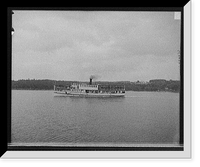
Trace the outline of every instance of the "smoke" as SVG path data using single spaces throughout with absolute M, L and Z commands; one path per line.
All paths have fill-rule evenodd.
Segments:
M 96 80 L 101 77 L 98 75 L 92 75 L 91 74 L 90 79 Z

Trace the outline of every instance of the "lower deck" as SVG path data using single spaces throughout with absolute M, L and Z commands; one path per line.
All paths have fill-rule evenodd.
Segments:
M 87 93 L 83 92 L 67 91 L 54 91 L 55 95 L 69 96 L 73 96 L 86 97 L 124 97 L 125 95 L 125 93 L 105 93 L 107 92 L 101 93 Z

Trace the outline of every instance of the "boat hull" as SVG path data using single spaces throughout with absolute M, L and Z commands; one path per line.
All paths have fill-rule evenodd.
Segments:
M 58 91 L 54 91 L 54 95 L 57 96 L 68 96 L 83 97 L 124 97 L 125 95 L 125 93 L 82 93 L 70 92 Z

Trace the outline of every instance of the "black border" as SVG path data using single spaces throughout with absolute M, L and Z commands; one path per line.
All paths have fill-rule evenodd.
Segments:
M 180 125 L 179 123 L 180 129 L 179 144 L 182 145 L 184 144 L 184 7 L 181 12 L 181 36 L 180 53 L 180 103 L 179 101 L 180 105 Z
M 8 146 L 8 150 L 12 151 L 17 150 L 27 150 L 28 151 L 33 150 L 31 151 L 38 150 L 47 150 L 51 151 L 55 150 L 80 151 L 133 151 L 183 151 L 183 147 L 72 147 L 50 146 L 39 146 L 41 147 L 35 146 Z M 103 11 L 156 11 L 180 11 L 181 13 L 181 49 L 180 47 L 181 60 L 180 67 L 182 72 L 181 73 L 181 84 L 180 97 L 180 118 L 181 116 L 180 123 L 180 145 L 184 144 L 183 143 L 183 8 L 179 8 L 175 7 L 171 8 L 164 8 L 158 7 L 156 8 L 104 8 Z M 66 8 L 56 8 L 58 9 L 52 8 L 9 8 L 8 13 L 9 20 L 8 18 L 8 20 L 9 32 L 11 32 L 12 26 L 12 10 L 66 10 Z M 8 66 L 9 67 L 8 74 L 8 84 L 11 88 L 11 61 L 12 57 L 11 50 L 12 46 L 11 42 L 12 38 L 11 34 L 12 33 L 8 33 L 8 37 L 10 42 L 8 42 L 8 51 L 9 55 Z M 9 111 L 8 114 L 8 143 L 11 143 L 11 89 L 8 94 L 8 99 L 10 99 L 10 103 L 8 106 Z M 79 10 L 94 11 L 99 10 L 97 11 L 102 11 L 102 9 L 98 8 L 67 8 L 67 10 Z
M 12 37 L 11 33 L 12 25 L 12 14 L 8 9 L 7 14 L 8 18 L 7 27 L 7 39 L 8 37 L 7 44 L 7 111 L 8 109 L 7 114 L 7 142 L 10 143 L 11 141 L 11 90 L 8 88 L 11 88 L 11 67 L 12 51 Z
M 178 5 L 172 5 L 175 7 L 167 6 L 166 4 L 160 5 L 162 7 L 153 7 L 149 6 L 145 7 L 105 7 L 101 8 L 97 7 L 66 7 L 10 7 L 7 8 L 7 115 L 6 113 L 7 119 L 7 127 L 6 142 L 4 146 L 4 150 L 0 150 L 2 151 L 0 155 L 3 155 L 7 150 L 10 151 L 184 151 L 184 124 L 183 119 L 184 113 L 183 108 L 184 92 L 184 77 L 183 79 L 184 73 L 183 68 L 184 58 L 184 54 L 183 50 L 184 42 L 184 22 L 183 24 L 184 16 L 184 6 L 189 0 L 181 2 L 183 3 Z M 11 65 L 12 55 L 11 51 L 12 45 L 12 37 L 11 33 L 12 25 L 12 10 L 73 10 L 96 11 L 164 11 L 162 12 L 169 11 L 181 11 L 181 34 L 180 57 L 180 79 L 181 83 L 180 88 L 180 140 L 180 146 L 170 147 L 78 147 L 74 146 L 74 147 L 50 146 L 9 146 L 9 143 L 11 143 L 11 75 Z
M 97 147 L 99 146 L 93 147 L 87 147 L 83 146 L 79 147 L 74 146 L 72 147 L 52 146 L 53 147 L 49 146 L 10 146 L 9 150 L 12 151 L 183 151 L 183 147 Z

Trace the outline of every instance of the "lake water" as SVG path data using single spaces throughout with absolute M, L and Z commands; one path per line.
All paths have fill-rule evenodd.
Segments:
M 41 91 L 19 90 L 12 90 L 11 115 L 11 143 L 20 144 L 45 144 L 84 145 L 92 145 L 135 144 L 177 144 L 179 141 L 179 93 L 161 92 L 141 92 L 127 91 L 125 97 L 115 98 L 91 98 L 69 97 L 64 97 L 54 96 L 53 91 Z

